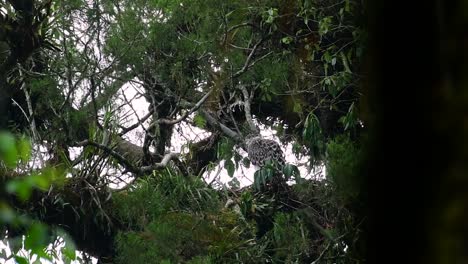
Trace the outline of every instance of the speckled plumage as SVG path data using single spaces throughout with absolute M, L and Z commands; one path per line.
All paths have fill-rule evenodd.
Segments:
M 276 141 L 268 139 L 261 138 L 260 136 L 251 136 L 246 139 L 246 145 L 249 158 L 253 165 L 260 167 L 260 168 L 264 166 L 269 159 L 275 164 L 275 161 L 278 166 L 279 171 L 284 167 L 285 161 L 284 154 L 280 146 Z

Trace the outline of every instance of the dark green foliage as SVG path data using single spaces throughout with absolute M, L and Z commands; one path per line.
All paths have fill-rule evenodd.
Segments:
M 308 115 L 305 121 L 304 128 L 302 135 L 303 141 L 307 146 L 309 150 L 310 160 L 311 165 L 317 164 L 323 159 L 324 147 L 325 143 L 324 142 L 324 137 L 320 123 L 319 119 L 318 119 L 317 115 L 312 112 L 308 114 Z
M 304 260 L 311 255 L 313 248 L 312 240 L 310 242 L 310 236 L 303 220 L 295 213 L 288 214 L 280 213 L 275 216 L 274 225 L 272 232 L 275 250 L 275 254 L 274 256 L 277 261 L 284 263 L 294 263 L 299 261 L 297 260 Z
M 360 171 L 359 170 L 362 160 L 362 151 L 359 145 L 351 140 L 346 136 L 340 136 L 331 141 L 327 145 L 327 160 L 326 165 L 327 171 L 327 175 L 338 191 L 337 195 L 339 195 L 345 200 L 349 201 L 355 199 L 359 194 L 360 179 L 359 175 Z
M 30 161 L 31 151 L 31 143 L 24 136 L 16 137 L 8 132 L 0 131 L 0 182 L 5 184 L 0 185 L 0 232 L 3 233 L 9 228 L 8 238 L 6 240 L 10 246 L 11 253 L 8 256 L 4 248 L 0 253 L 0 257 L 4 260 L 14 258 L 17 263 L 30 263 L 21 251 L 28 251 L 30 255 L 34 255 L 40 258 L 52 261 L 58 260 L 57 255 L 54 259 L 55 250 L 47 250 L 48 245 L 56 240 L 56 236 L 52 232 L 60 233 L 64 240 L 63 254 L 60 260 L 68 262 L 76 259 L 74 243 L 59 229 L 50 227 L 46 224 L 36 220 L 30 216 L 25 214 L 20 208 L 13 207 L 4 199 L 8 197 L 6 193 L 14 197 L 23 204 L 29 201 L 34 192 L 41 191 L 46 191 L 53 184 L 64 178 L 64 172 L 53 168 L 46 167 L 41 170 L 25 176 L 6 181 L 4 173 L 9 172 L 5 169 L 10 168 L 21 170 L 20 166 Z M 21 232 L 22 235 L 17 235 L 16 232 Z
M 270 163 L 256 171 L 254 174 L 254 185 L 257 190 L 259 190 L 263 189 L 265 185 L 269 182 L 271 182 L 276 173 L 276 171 L 272 164 Z
M 115 197 L 116 205 L 115 215 L 130 224 L 116 237 L 117 263 L 262 263 L 267 260 L 276 263 L 308 263 L 326 254 L 329 260 L 322 263 L 347 263 L 344 251 L 343 236 L 347 232 L 354 232 L 354 220 L 348 212 L 332 199 L 331 187 L 323 182 L 306 181 L 295 186 L 290 195 L 297 197 L 300 206 L 294 207 L 291 202 L 281 205 L 275 202 L 277 198 L 248 190 L 244 190 L 233 207 L 224 208 L 225 199 L 219 192 L 206 187 L 202 182 L 166 171 L 139 181 L 132 190 L 120 194 Z M 257 229 L 264 229 L 267 225 L 272 225 L 260 236 L 256 235 Z
M 148 219 L 156 218 L 166 211 L 178 210 L 195 213 L 212 208 L 216 208 L 220 206 L 220 202 L 218 199 L 218 194 L 204 185 L 202 181 L 196 178 L 188 178 L 176 175 L 168 170 L 138 181 L 134 187 L 134 189 L 116 196 L 117 216 L 120 218 L 132 228 L 144 228 L 148 223 Z
M 195 263 L 201 259 L 220 259 L 227 261 L 234 257 L 232 250 L 245 247 L 247 242 L 245 238 L 248 224 L 241 221 L 240 217 L 233 212 L 223 209 L 219 194 L 194 178 L 189 179 L 179 175 L 174 175 L 167 171 L 160 174 L 139 182 L 134 190 L 116 197 L 117 203 L 117 216 L 123 218 L 125 222 L 130 224 L 127 231 L 119 234 L 117 241 L 120 263 L 127 263 L 132 260 L 141 263 L 158 263 L 165 260 L 177 263 L 193 260 Z
M 16 148 L 16 144 L 14 136 L 8 133 L 2 131 L 1 133 L 0 131 L 0 160 L 2 167 L 5 166 L 12 167 L 16 167 L 16 163 L 18 160 L 18 149 Z
M 300 183 L 302 179 L 300 175 L 300 172 L 297 166 L 288 163 L 286 163 L 283 169 L 283 173 L 287 181 L 288 180 L 291 178 L 292 178 L 297 182 L 295 183 Z

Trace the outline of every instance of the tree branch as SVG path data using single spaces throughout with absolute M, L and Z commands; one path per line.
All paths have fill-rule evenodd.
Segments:
M 237 141 L 241 141 L 240 135 L 226 126 L 209 114 L 206 110 L 202 109 L 201 108 L 200 113 L 203 117 L 204 116 L 207 121 L 211 126 L 219 128 L 222 132 L 233 139 Z
M 179 157 L 180 155 L 180 153 L 169 153 L 165 154 L 161 162 L 153 164 L 154 165 L 140 167 L 139 170 L 142 173 L 150 172 L 154 170 L 166 167 L 169 162 L 174 159 Z
M 92 146 L 102 150 L 113 157 L 123 166 L 129 171 L 134 173 L 138 173 L 139 171 L 140 170 L 129 161 L 125 158 L 122 155 L 111 148 L 105 145 L 101 144 L 88 140 L 82 140 L 84 141 L 77 142 L 76 145 L 85 147 L 88 146 Z
M 268 56 L 272 53 L 271 51 L 259 58 L 254 61 L 255 62 L 250 63 L 252 59 L 254 54 L 257 50 L 259 46 L 264 40 L 264 38 L 257 43 L 255 44 L 247 58 L 242 69 L 241 69 L 232 75 L 232 78 L 236 78 L 245 72 L 250 68 L 255 65 L 258 61 L 262 60 Z
M 235 29 L 242 27 L 248 26 L 257 28 L 256 25 L 252 24 L 254 23 L 248 22 L 243 22 L 245 23 L 241 23 L 233 26 L 226 30 L 228 31 L 225 32 L 229 32 Z
M 124 127 L 122 127 L 122 131 L 119 134 L 119 136 L 121 136 L 136 128 L 144 122 L 150 117 L 152 116 L 152 112 L 150 112 L 143 117 L 136 123 L 126 128 Z
M 254 123 L 253 120 L 251 113 L 251 100 L 253 95 L 253 91 L 251 96 L 249 94 L 245 86 L 246 85 L 240 85 L 239 89 L 242 91 L 244 99 L 244 104 L 243 102 L 244 107 L 245 117 L 251 131 L 257 131 L 257 128 Z
M 161 162 L 148 166 L 143 166 L 139 167 L 135 165 L 130 161 L 123 156 L 129 154 L 129 152 L 125 152 L 123 155 L 108 146 L 101 144 L 88 140 L 84 140 L 75 144 L 78 146 L 91 146 L 95 147 L 104 151 L 110 155 L 118 161 L 118 163 L 125 167 L 128 171 L 138 175 L 144 174 L 152 171 L 158 169 L 166 167 L 169 162 L 174 159 L 179 157 L 181 155 L 178 153 L 171 153 L 165 154 Z M 123 142 L 119 142 L 118 145 L 122 143 Z M 123 141 L 127 143 L 129 142 Z M 121 145 L 121 149 L 123 148 Z
M 173 125 L 182 121 L 185 119 L 192 113 L 199 109 L 201 106 L 207 99 L 214 89 L 214 87 L 213 87 L 188 111 L 183 114 L 180 118 L 174 120 L 162 118 L 155 121 L 150 125 L 150 127 L 154 126 L 156 123 L 159 124 Z

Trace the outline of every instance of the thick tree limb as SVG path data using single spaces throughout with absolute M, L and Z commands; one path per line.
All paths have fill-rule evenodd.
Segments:
M 191 170 L 190 173 L 194 175 L 200 175 L 205 167 L 209 165 L 210 162 L 216 161 L 217 157 L 217 150 L 216 146 L 221 138 L 219 133 L 213 133 L 208 137 L 195 143 L 189 145 L 190 156 L 189 154 L 186 161 L 188 166 Z
M 166 154 L 165 154 L 161 162 L 153 164 L 154 165 L 140 167 L 139 170 L 141 173 L 145 173 L 150 172 L 154 170 L 166 167 L 169 162 L 174 159 L 179 157 L 181 155 L 178 153 L 168 153 Z
M 141 175 L 152 171 L 158 169 L 166 167 L 170 161 L 180 156 L 180 153 L 169 153 L 164 156 L 161 162 L 157 163 L 147 166 L 138 166 L 141 161 L 143 157 L 143 151 L 142 147 L 140 147 L 122 139 L 118 140 L 117 144 L 114 148 L 101 144 L 92 141 L 86 140 L 77 143 L 76 146 L 92 146 L 102 150 L 117 160 L 119 164 L 125 167 L 128 171 L 133 173 L 137 175 Z
M 113 157 L 123 166 L 129 171 L 134 173 L 138 173 L 138 168 L 135 166 L 128 160 L 122 155 L 113 149 L 105 145 L 101 144 L 88 140 L 84 140 L 76 143 L 77 146 L 81 146 L 85 147 L 88 146 L 92 146 L 105 151 L 105 152 Z
M 203 109 L 200 109 L 199 111 L 200 113 L 207 121 L 211 126 L 218 128 L 225 134 L 233 139 L 237 141 L 241 141 L 241 138 L 239 134 L 234 131 L 223 124 L 208 113 L 209 112 Z

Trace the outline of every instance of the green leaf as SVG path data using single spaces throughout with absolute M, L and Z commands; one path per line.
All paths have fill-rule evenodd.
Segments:
M 227 160 L 226 160 L 224 164 L 224 167 L 227 171 L 229 176 L 232 177 L 233 177 L 235 169 L 235 166 L 231 159 Z
M 321 133 L 320 123 L 318 117 L 312 112 L 311 112 L 306 119 L 303 132 L 303 138 L 308 141 L 311 142 L 315 141 L 320 137 Z
M 69 260 L 75 260 L 76 258 L 76 248 L 68 243 L 67 244 L 67 245 L 61 249 L 62 254 Z
M 278 16 L 278 9 L 276 8 L 271 8 L 267 10 L 265 16 L 264 14 L 265 23 L 270 24 L 272 24 L 277 16 Z
M 324 17 L 321 21 L 320 19 L 319 26 L 319 33 L 320 35 L 324 35 L 324 34 L 328 33 L 329 29 L 330 26 L 332 22 L 332 17 L 330 16 L 326 16 L 328 17 Z
M 64 239 L 65 245 L 61 250 L 62 254 L 62 259 L 66 262 L 70 262 L 71 260 L 75 260 L 77 259 L 76 250 L 76 246 L 75 244 L 68 234 L 64 230 L 58 229 L 60 230 L 57 230 L 58 235 Z
M 243 158 L 239 153 L 235 152 L 234 153 L 235 168 L 237 169 L 239 167 L 239 163 Z
M 240 183 L 238 179 L 237 178 L 233 178 L 232 180 L 228 182 L 228 185 L 232 188 L 238 189 L 240 187 Z
M 45 191 L 43 190 L 47 190 L 50 185 L 50 181 L 51 177 L 47 177 L 47 176 L 42 174 L 34 177 L 35 186 L 39 189 Z
M 286 164 L 283 169 L 283 174 L 285 175 L 286 179 L 288 179 L 292 176 L 293 172 L 292 166 L 290 164 Z
M 14 211 L 12 210 L 10 206 L 3 202 L 0 202 L 0 223 L 10 223 L 14 220 L 16 216 Z
M 16 147 L 16 144 L 14 136 L 10 133 L 4 132 L 0 132 L 0 160 L 2 160 L 5 164 L 7 166 L 13 169 L 16 165 L 18 155 Z
M 201 115 L 197 114 L 196 116 L 195 114 L 194 120 L 193 120 L 196 126 L 202 128 L 202 129 L 206 127 L 206 123 L 207 123 L 206 119 Z
M 33 174 L 26 177 L 9 181 L 6 185 L 6 190 L 8 193 L 15 194 L 23 201 L 28 200 L 31 195 L 34 188 L 44 191 L 48 189 L 52 181 L 56 181 L 59 185 L 61 180 L 60 176 L 65 174 L 59 172 L 56 168 L 47 167 L 39 174 Z
M 356 108 L 353 101 L 348 110 L 347 114 L 339 118 L 338 122 L 342 123 L 344 126 L 345 131 L 346 130 L 355 127 L 358 121 L 357 112 Z
M 17 254 L 22 248 L 22 238 L 16 237 L 11 239 L 10 240 L 9 238 L 8 243 L 12 252 L 12 254 Z
M 18 264 L 28 264 L 28 262 L 26 258 L 19 256 L 15 255 L 15 257 L 14 258 L 17 263 Z
M 35 255 L 37 255 L 38 259 L 46 259 L 50 261 L 54 260 L 52 259 L 54 258 L 50 255 L 53 253 L 49 254 L 46 251 L 46 246 L 48 245 L 46 245 L 42 248 L 38 248 L 31 250 L 31 253 Z M 46 244 L 49 244 L 49 241 L 47 241 Z
M 254 175 L 254 186 L 258 189 L 256 190 L 261 190 L 261 187 L 265 185 L 266 185 L 267 182 L 271 180 L 275 172 L 275 170 L 272 164 L 270 164 L 272 163 L 268 164 L 262 168 L 256 171 Z
M 260 170 L 257 170 L 254 174 L 254 185 L 257 190 L 261 190 L 261 180 L 259 178 L 261 177 L 261 173 Z
M 232 141 L 228 139 L 224 138 L 218 145 L 218 148 L 217 155 L 219 159 L 225 159 L 227 160 L 232 158 L 234 145 Z
M 247 168 L 251 167 L 250 166 L 250 160 L 246 157 L 244 157 L 242 161 L 243 166 Z
M 302 150 L 302 145 L 296 142 L 295 141 L 292 145 L 292 151 L 294 155 L 295 153 L 296 157 L 299 157 L 299 153 L 300 155 Z
M 43 224 L 39 223 L 34 223 L 29 229 L 24 242 L 24 245 L 26 249 L 30 249 L 34 251 L 39 251 L 46 247 L 48 247 L 47 246 L 49 242 L 48 228 Z
M 261 176 L 262 175 L 259 179 L 261 180 L 261 185 L 264 186 L 266 185 L 266 175 L 265 177 L 264 173 L 261 172 Z
M 299 114 L 303 112 L 303 108 L 301 103 L 298 101 L 294 101 L 293 110 L 293 112 L 298 113 L 299 113 Z
M 282 44 L 283 43 L 286 44 L 290 44 L 293 40 L 293 38 L 288 36 L 281 39 Z
M 340 52 L 340 54 L 342 61 L 343 64 L 347 73 L 352 73 L 352 72 L 349 66 L 347 57 L 345 56 L 344 52 Z
M 291 178 L 292 177 L 294 177 L 295 180 L 301 179 L 300 174 L 300 172 L 297 166 L 293 165 L 288 163 L 287 165 L 286 163 L 283 169 L 283 172 L 287 180 Z
M 7 192 L 12 194 L 16 194 L 20 199 L 20 200 L 24 201 L 28 200 L 31 194 L 32 190 L 32 185 L 27 179 L 21 180 L 14 180 L 7 182 L 6 189 Z
M 322 59 L 322 60 L 328 63 L 330 63 L 332 58 L 332 57 L 328 51 L 327 51 L 323 54 Z
M 29 160 L 31 152 L 31 144 L 29 140 L 27 138 L 23 137 L 18 140 L 16 145 L 20 159 L 25 162 Z

